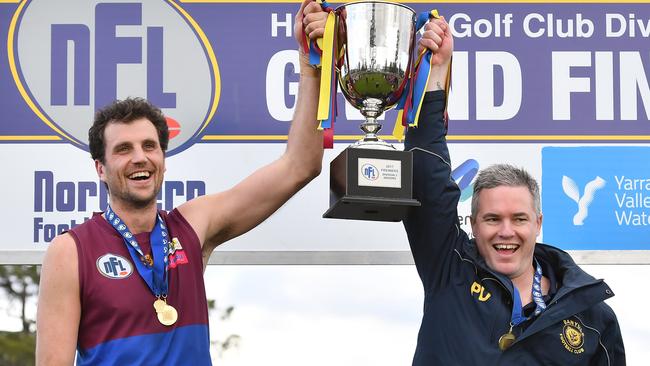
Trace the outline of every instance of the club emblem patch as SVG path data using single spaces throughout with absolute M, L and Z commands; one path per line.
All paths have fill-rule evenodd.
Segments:
M 565 348 L 570 352 L 576 354 L 580 354 L 584 352 L 584 333 L 579 323 L 575 321 L 571 320 L 563 320 L 564 325 L 563 330 L 560 336 L 561 341 Z
M 185 264 L 189 263 L 188 259 L 184 250 L 178 238 L 174 237 L 168 244 L 167 250 L 168 256 L 168 268 L 175 268 L 179 265 Z
M 111 279 L 124 279 L 130 276 L 133 272 L 133 267 L 128 259 L 118 255 L 108 253 L 98 258 L 96 264 L 99 272 L 104 276 Z

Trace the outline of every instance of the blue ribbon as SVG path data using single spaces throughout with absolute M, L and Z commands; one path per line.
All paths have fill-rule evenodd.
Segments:
M 533 279 L 533 283 L 531 291 L 533 299 L 536 304 L 536 308 L 534 312 L 533 316 L 537 316 L 546 309 L 546 305 L 543 299 L 541 284 L 542 274 L 542 269 L 537 259 L 534 259 L 536 266 L 535 273 Z M 530 318 L 523 315 L 522 301 L 517 287 L 513 285 L 514 290 L 513 295 L 513 307 L 511 317 L 511 326 L 517 326 Z
M 418 16 L 416 23 L 416 30 L 419 31 L 426 23 L 431 17 L 431 12 L 429 11 L 427 12 L 421 12 Z
M 407 114 L 404 116 L 408 125 L 412 124 L 416 121 L 421 99 L 426 90 L 426 84 L 428 79 L 432 52 L 428 49 L 421 58 L 415 62 L 416 66 L 411 68 L 404 91 L 397 104 L 396 110 L 407 110 Z M 428 20 L 434 17 L 433 11 L 429 11 L 420 13 L 417 18 L 415 28 L 417 33 L 425 25 Z M 417 72 L 417 70 L 426 70 L 426 72 Z M 410 101 L 407 99 L 410 97 Z M 409 105 L 406 105 L 408 101 Z
M 431 67 L 431 59 L 432 53 L 429 49 L 423 56 L 420 61 L 417 72 L 413 87 L 413 93 L 412 100 L 413 106 L 409 109 L 407 119 L 408 123 L 411 124 L 416 121 L 417 116 L 423 95 L 426 91 L 427 84 L 429 76 L 429 71 Z
M 169 242 L 167 229 L 160 215 L 158 213 L 156 223 L 150 235 L 150 242 L 153 259 L 153 265 L 149 265 L 145 259 L 145 255 L 142 250 L 135 237 L 130 231 L 127 226 L 112 209 L 108 204 L 105 214 L 107 220 L 122 237 L 140 276 L 145 282 L 156 297 L 166 297 L 168 292 L 168 271 L 167 264 L 168 260 L 167 255 Z

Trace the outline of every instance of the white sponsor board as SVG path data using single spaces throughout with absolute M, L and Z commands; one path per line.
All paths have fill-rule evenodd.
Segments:
M 5 223 L 4 238 L 0 243 L 0 251 L 7 253 L 18 252 L 35 253 L 26 257 L 3 256 L 2 263 L 38 262 L 52 237 L 58 232 L 80 223 L 100 209 L 100 200 L 106 200 L 89 154 L 69 144 L 0 144 L 0 155 L 6 157 L 0 164 L 6 175 L 0 182 L 0 222 Z M 323 170 L 320 176 L 307 186 L 261 225 L 247 233 L 219 247 L 218 252 L 233 252 L 233 256 L 213 259 L 212 263 L 227 263 L 229 259 L 239 263 L 410 263 L 408 242 L 401 223 L 370 222 L 351 220 L 323 219 L 322 215 L 328 207 L 329 193 L 329 163 L 346 145 L 340 144 L 325 153 Z M 283 153 L 284 144 L 219 144 L 199 143 L 183 152 L 166 160 L 167 168 L 166 177 L 159 202 L 162 209 L 170 209 L 199 194 L 220 192 L 231 187 L 260 167 L 271 162 Z M 542 177 L 541 154 L 542 144 L 450 144 L 453 168 L 470 159 L 477 160 L 479 169 L 502 161 L 524 167 L 540 182 Z M 459 220 L 463 229 L 470 233 L 470 196 L 465 192 L 459 205 Z M 586 263 L 599 262 L 599 256 L 587 255 Z M 649 261 L 646 253 L 631 262 L 635 263 Z M 345 258 L 345 252 L 355 253 L 352 258 Z M 308 253 L 320 253 L 316 259 Z
M 6 223 L 5 240 L 0 242 L 0 250 L 43 250 L 51 239 L 54 229 L 81 223 L 95 211 L 99 211 L 101 186 L 88 153 L 66 144 L 0 144 L 0 155 L 6 157 L 0 164 L 7 175 L 0 182 L 1 222 Z M 346 145 L 339 145 L 325 153 L 322 174 L 302 190 L 265 222 L 248 233 L 224 245 L 225 250 L 248 251 L 291 250 L 302 251 L 355 250 L 407 250 L 408 246 L 401 223 L 387 223 L 326 219 L 321 217 L 328 207 L 329 193 L 329 163 Z M 166 160 L 167 169 L 161 202 L 163 208 L 175 207 L 185 202 L 189 187 L 194 182 L 204 182 L 206 193 L 215 193 L 229 188 L 265 164 L 269 163 L 281 155 L 285 147 L 281 144 L 196 144 L 184 152 Z M 480 155 L 481 167 L 506 160 L 514 164 L 526 166 L 534 176 L 540 178 L 539 146 L 525 144 L 517 145 L 460 144 L 451 146 L 454 160 L 460 162 Z M 469 215 L 469 199 L 459 205 L 461 217 Z

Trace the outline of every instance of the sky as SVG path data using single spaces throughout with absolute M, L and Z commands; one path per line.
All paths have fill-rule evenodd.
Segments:
M 205 274 L 207 298 L 215 299 L 219 308 L 235 307 L 231 317 L 225 321 L 211 316 L 211 339 L 222 341 L 232 333 L 240 336 L 239 347 L 227 351 L 221 357 L 213 350 L 214 364 L 222 366 L 247 366 L 260 364 L 290 366 L 331 366 L 364 365 L 383 366 L 410 365 L 415 346 L 422 310 L 423 292 L 415 267 L 410 265 L 324 266 L 282 266 L 266 265 L 260 266 L 210 265 Z M 584 265 L 584 269 L 598 278 L 604 278 L 616 293 L 615 297 L 607 301 L 617 314 L 625 343 L 628 365 L 646 365 L 650 355 L 647 345 L 650 338 L 650 318 L 645 316 L 650 297 L 642 287 L 645 278 L 650 278 L 650 266 L 632 265 Z M 0 311 L 0 330 L 19 330 L 20 324 L 17 318 L 8 318 Z M 31 304 L 29 311 L 35 313 L 35 305 Z M 6 303 L 1 302 L 0 309 L 6 308 Z
M 235 309 L 231 318 L 225 321 L 211 321 L 212 338 L 223 339 L 229 334 L 237 333 L 241 338 L 239 349 L 226 352 L 217 364 L 224 366 L 264 364 L 292 366 L 305 365 L 363 365 L 390 366 L 411 364 L 422 312 L 423 291 L 414 266 L 211 266 L 206 273 L 206 285 L 208 296 L 216 299 L 221 306 L 234 305 Z M 607 301 L 617 314 L 623 334 L 628 365 L 646 365 L 650 355 L 647 345 L 650 340 L 650 318 L 645 316 L 650 296 L 638 287 L 650 274 L 650 266 L 630 265 L 591 265 L 582 267 L 597 278 L 604 278 L 616 293 L 615 297 Z

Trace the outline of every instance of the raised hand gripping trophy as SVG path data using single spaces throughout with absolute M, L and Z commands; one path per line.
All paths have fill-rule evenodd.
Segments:
M 412 198 L 412 156 L 410 152 L 400 151 L 378 137 L 381 124 L 376 120 L 384 111 L 396 105 L 406 88 L 411 66 L 411 57 L 414 45 L 416 13 L 408 7 L 394 3 L 375 1 L 361 1 L 340 6 L 336 10 L 338 17 L 338 48 L 342 57 L 342 63 L 337 70 L 340 86 L 345 98 L 366 117 L 360 128 L 366 135 L 337 156 L 330 164 L 330 208 L 323 214 L 325 218 L 355 219 L 379 221 L 399 221 L 405 217 L 410 207 L 419 206 L 419 202 Z

